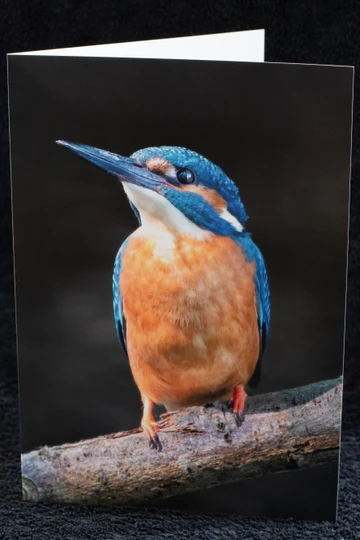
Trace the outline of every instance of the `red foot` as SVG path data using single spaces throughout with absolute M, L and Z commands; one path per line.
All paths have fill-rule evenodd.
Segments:
M 148 397 L 142 396 L 144 407 L 143 415 L 141 422 L 141 426 L 148 440 L 150 448 L 160 451 L 162 450 L 162 446 L 157 433 L 159 427 L 156 422 L 152 414 L 153 403 Z
M 232 407 L 235 421 L 238 427 L 240 427 L 244 421 L 245 417 L 244 411 L 247 395 L 242 385 L 239 385 L 234 388 L 232 399 L 229 402 L 229 407 Z

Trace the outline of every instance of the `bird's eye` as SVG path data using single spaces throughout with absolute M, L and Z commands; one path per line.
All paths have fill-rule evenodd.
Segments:
M 192 170 L 185 168 L 181 169 L 177 172 L 177 180 L 182 184 L 190 184 L 194 182 L 195 180 L 195 176 Z

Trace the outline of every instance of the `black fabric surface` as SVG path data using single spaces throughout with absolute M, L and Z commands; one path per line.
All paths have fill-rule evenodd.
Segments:
M 360 537 L 359 494 L 359 360 L 360 241 L 359 138 L 359 99 L 355 85 L 352 197 L 351 201 L 350 242 L 344 402 L 338 521 L 334 523 L 297 522 L 289 520 L 267 520 L 230 515 L 194 515 L 154 509 L 96 508 L 25 503 L 21 501 L 19 424 L 17 391 L 14 305 L 12 271 L 12 254 L 5 64 L 5 53 L 18 51 L 134 40 L 259 28 L 266 28 L 266 59 L 272 61 L 357 65 L 360 52 L 360 6 L 358 2 L 336 0 L 304 2 L 263 1 L 241 2 L 221 0 L 212 3 L 208 0 L 167 2 L 140 0 L 89 2 L 39 0 L 31 2 L 6 0 L 0 3 L 0 35 L 2 43 L 1 68 L 1 150 L 0 217 L 1 223 L 0 272 L 0 344 L 0 539 L 58 539 L 183 538 L 304 539 L 308 538 L 353 539 Z

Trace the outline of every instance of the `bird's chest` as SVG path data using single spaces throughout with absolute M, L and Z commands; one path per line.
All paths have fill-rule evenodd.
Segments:
M 191 337 L 197 332 L 219 332 L 221 327 L 239 312 L 239 308 L 249 303 L 253 306 L 254 295 L 253 264 L 248 262 L 242 248 L 230 238 L 211 236 L 206 241 L 164 233 L 150 238 L 134 235 L 129 241 L 123 260 L 121 279 L 121 289 L 124 302 L 124 310 L 128 324 L 134 325 L 145 334 L 161 333 L 161 329 L 165 327 L 168 332 L 171 327 L 181 333 L 183 337 Z
M 165 235 L 150 239 L 135 235 L 129 241 L 123 260 L 120 285 L 124 304 L 124 312 L 127 323 L 127 345 L 134 376 L 139 386 L 159 386 L 152 393 L 165 393 L 175 386 L 177 394 L 189 391 L 192 397 L 198 395 L 200 402 L 206 393 L 215 395 L 221 387 L 238 383 L 235 377 L 247 379 L 251 374 L 257 359 L 258 345 L 256 314 L 254 299 L 254 264 L 248 262 L 242 248 L 230 238 L 213 236 L 207 240 L 198 240 L 180 236 L 174 237 Z M 208 380 L 214 381 L 214 389 L 209 388 Z M 182 403 L 190 403 L 185 396 Z

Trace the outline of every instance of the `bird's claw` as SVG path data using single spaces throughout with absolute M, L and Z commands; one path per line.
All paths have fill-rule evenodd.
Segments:
M 243 424 L 245 417 L 245 416 L 243 411 L 234 411 L 233 413 L 234 417 L 237 427 L 239 427 Z
M 148 440 L 150 450 L 151 448 L 160 452 L 162 450 L 162 446 L 159 438 L 157 434 L 157 431 L 159 428 L 158 424 L 154 421 L 149 421 L 151 422 L 143 422 L 142 424 L 142 428 Z
M 153 436 L 149 436 L 148 438 L 149 444 L 150 449 L 152 449 L 156 450 L 160 452 L 162 450 L 162 446 L 159 438 L 156 432 Z
M 237 426 L 237 427 L 241 427 L 245 419 L 245 416 L 244 411 L 234 409 L 234 403 L 233 399 L 230 399 L 227 404 L 228 408 L 228 409 L 232 409 L 233 414 L 235 422 Z

